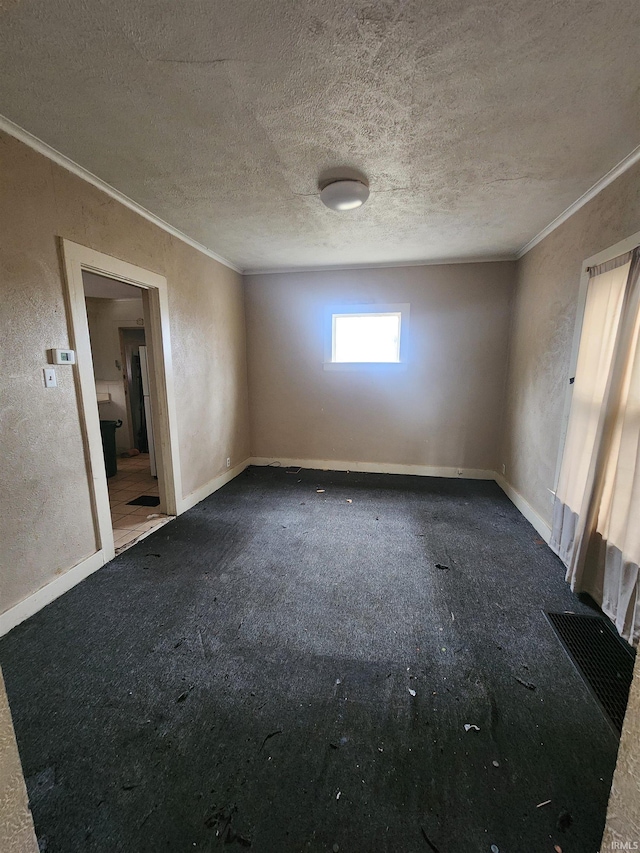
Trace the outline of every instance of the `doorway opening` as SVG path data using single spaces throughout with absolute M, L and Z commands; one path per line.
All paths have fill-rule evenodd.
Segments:
M 103 450 L 115 549 L 117 554 L 170 519 L 161 503 L 157 477 L 147 342 L 147 327 L 142 289 L 83 269 L 82 274 Z
M 65 240 L 61 241 L 66 276 L 70 332 L 77 359 L 75 376 L 81 414 L 96 536 L 96 556 L 101 564 L 173 518 L 180 511 L 175 484 L 180 481 L 169 331 L 166 278 Z

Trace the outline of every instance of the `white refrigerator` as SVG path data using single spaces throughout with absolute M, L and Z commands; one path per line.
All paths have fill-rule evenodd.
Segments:
M 154 435 L 152 415 L 150 395 L 150 386 L 147 346 L 139 346 L 140 365 L 143 391 L 143 400 L 145 415 L 151 474 L 153 477 L 157 477 L 157 471 L 155 455 Z

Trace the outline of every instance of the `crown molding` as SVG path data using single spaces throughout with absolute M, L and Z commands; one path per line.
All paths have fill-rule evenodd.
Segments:
M 517 252 L 515 256 L 518 260 L 550 234 L 625 172 L 640 161 L 640 146 L 638 146 L 601 178 L 589 189 Z
M 200 252 L 236 272 L 247 276 L 290 273 L 325 272 L 367 269 L 380 269 L 459 264 L 501 262 L 518 260 L 539 243 L 626 171 L 640 161 L 640 146 L 638 146 L 533 238 L 513 254 L 473 257 L 451 257 L 405 262 L 360 263 L 336 265 L 319 265 L 261 268 L 249 268 L 244 270 L 163 220 L 91 172 L 64 155 L 48 144 L 4 116 L 0 115 L 0 131 L 5 132 L 73 174 L 92 185 L 158 227 Z
M 242 269 L 238 267 L 222 256 L 214 252 L 163 220 L 106 182 L 4 116 L 0 115 L 0 130 L 15 138 L 40 154 L 46 157 L 76 176 L 92 185 L 158 227 L 200 252 L 238 273 L 242 274 Z
M 253 269 L 246 269 L 242 274 L 246 276 L 293 273 L 334 272 L 367 269 L 385 269 L 442 265 L 489 263 L 516 261 L 516 255 L 497 255 L 493 256 L 467 257 L 457 257 L 406 262 L 399 261 L 385 262 L 358 263 L 332 266 L 326 265 L 314 265 L 299 267 L 292 267 Z

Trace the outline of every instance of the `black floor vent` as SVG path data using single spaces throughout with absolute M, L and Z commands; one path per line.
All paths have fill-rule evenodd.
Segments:
M 620 735 L 633 674 L 635 652 L 617 634 L 608 618 L 562 613 L 546 613 L 547 617 L 583 680 L 601 706 L 616 732 Z

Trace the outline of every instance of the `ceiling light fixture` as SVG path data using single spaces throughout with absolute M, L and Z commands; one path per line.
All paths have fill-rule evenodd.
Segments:
M 369 188 L 362 181 L 350 179 L 348 180 L 340 180 L 332 182 L 323 187 L 320 192 L 320 198 L 327 207 L 333 210 L 341 212 L 355 209 L 363 205 L 367 200 L 369 196 Z

